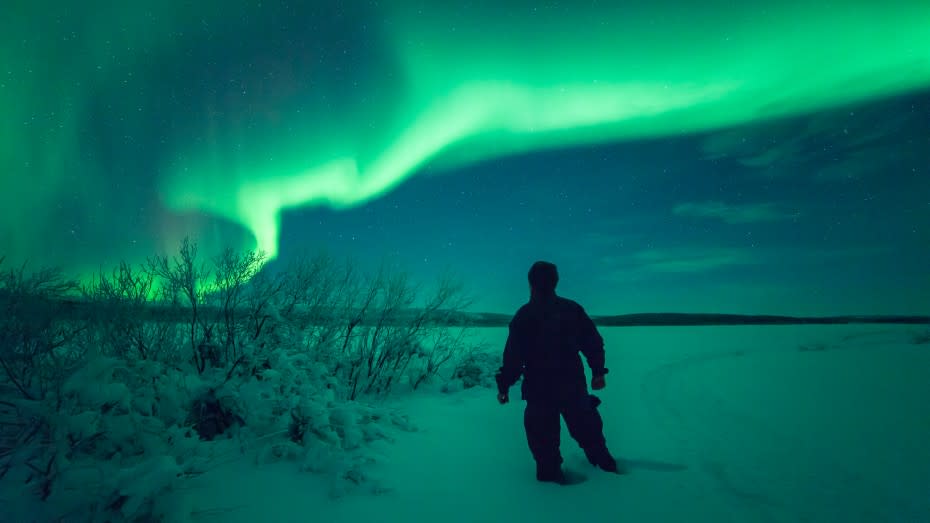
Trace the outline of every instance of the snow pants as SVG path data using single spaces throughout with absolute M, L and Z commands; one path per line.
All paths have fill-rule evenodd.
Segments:
M 562 399 L 528 400 L 525 408 L 524 421 L 528 444 L 537 465 L 537 471 L 549 471 L 558 469 L 563 461 L 560 451 L 560 435 L 561 429 L 560 416 L 564 419 L 570 435 L 581 447 L 590 461 L 594 463 L 600 460 L 602 456 L 609 455 L 603 433 L 603 422 L 597 408 L 601 401 L 595 396 L 586 394 Z

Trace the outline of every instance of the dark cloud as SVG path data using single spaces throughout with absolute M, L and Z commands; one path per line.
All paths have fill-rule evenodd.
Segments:
M 926 167 L 926 151 L 930 149 L 930 117 L 924 104 L 918 102 L 926 93 L 863 105 L 845 107 L 808 116 L 777 121 L 767 124 L 729 129 L 706 137 L 701 145 L 706 159 L 732 161 L 757 173 L 773 177 L 790 176 L 805 176 L 824 181 L 832 181 L 882 175 Z

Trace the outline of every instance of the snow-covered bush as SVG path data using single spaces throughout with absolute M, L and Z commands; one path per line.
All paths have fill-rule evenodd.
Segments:
M 378 491 L 381 485 L 363 472 L 372 459 L 371 444 L 380 441 L 390 441 L 392 432 L 415 430 L 409 420 L 389 410 L 346 399 L 336 392 L 337 384 L 323 363 L 315 361 L 304 352 L 281 350 L 273 353 L 264 368 L 235 385 L 239 408 L 244 414 L 246 439 L 255 451 L 258 464 L 289 459 L 306 471 L 326 475 L 330 480 L 330 494 L 336 496 L 357 490 Z
M 495 375 L 500 365 L 500 356 L 491 354 L 483 349 L 470 351 L 462 358 L 458 362 L 452 374 L 450 381 L 444 389 L 447 393 L 454 391 L 459 387 L 466 389 L 478 387 L 492 388 L 496 386 Z
M 438 376 L 460 356 L 469 342 L 467 326 L 448 327 L 466 305 L 461 288 L 447 278 L 425 296 L 403 273 L 384 270 L 367 279 L 351 264 L 339 264 L 327 256 L 302 259 L 276 274 L 264 271 L 262 254 L 227 251 L 207 264 L 198 260 L 196 244 L 186 239 L 175 257 L 154 257 L 138 268 L 124 264 L 80 289 L 55 271 L 8 271 L 0 280 L 0 478 L 19 489 L 0 489 L 0 503 L 32 504 L 28 510 L 40 520 L 99 521 L 186 521 L 191 510 L 185 496 L 185 481 L 213 468 L 220 449 L 252 454 L 257 462 L 288 459 L 304 470 L 329 475 L 332 496 L 357 490 L 380 491 L 379 483 L 367 475 L 379 442 L 389 442 L 396 431 L 416 430 L 410 420 L 368 400 L 389 395 L 399 387 L 410 391 Z
M 39 520 L 104 521 L 184 521 L 187 515 L 182 485 L 187 475 L 201 471 L 209 463 L 197 457 L 199 441 L 187 428 L 167 424 L 180 413 L 164 412 L 170 402 L 160 405 L 151 391 L 142 386 L 146 370 L 133 367 L 125 361 L 99 355 L 87 359 L 61 386 L 56 395 L 39 401 L 22 399 L 6 402 L 28 428 L 4 456 L 3 467 L 21 486 L 20 496 L 40 501 L 31 511 L 41 513 Z M 182 378 L 174 375 L 174 381 L 169 388 L 177 387 Z

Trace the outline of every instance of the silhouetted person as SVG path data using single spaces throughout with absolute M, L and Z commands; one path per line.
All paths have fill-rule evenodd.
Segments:
M 518 310 L 509 325 L 509 334 L 503 355 L 503 364 L 496 377 L 498 388 L 498 401 L 502 404 L 509 402 L 509 388 L 523 375 L 522 397 L 526 402 L 524 421 L 529 447 L 536 462 L 538 481 L 565 483 L 560 450 L 560 416 L 564 418 L 570 434 L 579 444 L 592 464 L 610 472 L 619 472 L 617 463 L 608 450 L 603 433 L 603 422 L 596 408 L 600 401 L 596 396 L 589 395 L 583 366 L 579 351 L 584 354 L 592 373 L 592 389 L 599 390 L 605 387 L 605 356 L 602 338 L 593 322 L 579 304 L 556 295 L 555 290 L 558 280 L 557 268 L 553 263 L 538 261 L 530 269 L 528 275 L 531 293 L 530 300 Z

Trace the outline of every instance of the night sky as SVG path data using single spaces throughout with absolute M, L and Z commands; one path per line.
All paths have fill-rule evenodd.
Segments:
M 186 234 L 196 238 L 207 256 L 226 246 L 264 249 L 280 267 L 299 253 L 320 251 L 357 257 L 366 268 L 392 262 L 426 282 L 447 270 L 460 276 L 476 299 L 475 310 L 510 312 L 527 298 L 526 269 L 539 258 L 560 266 L 560 291 L 596 314 L 667 311 L 796 314 L 930 314 L 930 2 L 604 2 L 344 2 L 313 5 L 226 1 L 181 2 L 140 0 L 113 7 L 110 2 L 6 2 L 0 12 L 0 253 L 11 263 L 55 264 L 82 276 L 122 259 L 133 263 L 175 247 Z

